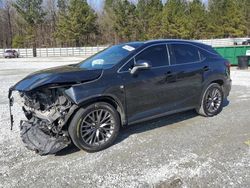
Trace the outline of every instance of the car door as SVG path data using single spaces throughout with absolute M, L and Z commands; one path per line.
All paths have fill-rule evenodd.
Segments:
M 121 72 L 121 79 L 123 79 L 125 89 L 127 118 L 129 123 L 134 122 L 138 120 L 146 118 L 168 111 L 168 104 L 170 103 L 171 99 L 170 93 L 173 88 L 173 83 L 169 82 L 167 85 L 168 80 L 167 79 L 169 70 L 170 72 L 169 62 L 169 58 L 167 49 L 166 44 L 157 44 L 159 45 L 154 45 L 147 48 L 130 60 L 126 65 Z M 150 63 L 152 67 L 146 70 L 140 70 L 135 74 L 132 75 L 128 69 L 133 67 L 134 63 L 139 61 L 145 61 Z
M 194 45 L 185 43 L 168 43 L 168 47 L 170 55 L 172 71 L 171 73 L 175 78 L 175 89 L 172 91 L 173 93 L 174 108 L 179 109 L 191 108 L 196 107 L 199 102 L 202 90 L 203 74 L 209 70 L 209 66 L 207 62 L 203 60 L 199 52 L 199 48 Z

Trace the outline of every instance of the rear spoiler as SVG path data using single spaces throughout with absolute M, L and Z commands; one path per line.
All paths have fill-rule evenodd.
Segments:
M 12 87 L 10 88 L 9 89 L 8 96 L 9 102 L 9 106 L 10 120 L 10 124 L 11 126 L 10 128 L 12 131 L 14 122 L 12 111 L 12 107 L 14 103 L 14 99 L 12 95 L 13 89 L 13 87 Z

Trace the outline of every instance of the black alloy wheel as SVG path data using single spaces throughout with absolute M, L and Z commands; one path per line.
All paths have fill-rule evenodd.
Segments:
M 75 145 L 79 148 L 90 152 L 94 152 L 99 151 L 108 147 L 113 143 L 119 132 L 120 124 L 120 118 L 118 113 L 114 107 L 107 103 L 101 102 L 100 103 L 96 103 L 89 106 L 85 108 L 81 108 L 75 115 L 72 120 L 70 124 L 69 131 L 71 138 Z
M 202 101 L 200 106 L 197 110 L 198 113 L 204 116 L 210 117 L 219 114 L 222 110 L 223 106 L 224 94 L 222 88 L 219 84 L 215 83 L 213 83 L 209 85 L 203 94 Z

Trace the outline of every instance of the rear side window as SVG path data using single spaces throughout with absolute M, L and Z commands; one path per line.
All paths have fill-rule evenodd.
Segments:
M 211 49 L 199 49 L 199 53 L 200 53 L 201 60 L 208 59 L 206 58 L 220 57 L 220 54 L 216 51 L 214 49 L 210 48 Z
M 147 61 L 148 62 L 153 66 L 151 67 L 157 67 L 169 65 L 168 56 L 166 46 L 167 45 L 164 44 L 160 45 L 152 46 L 146 49 L 138 55 L 135 58 L 136 61 L 143 60 Z
M 196 62 L 200 61 L 200 55 L 198 50 L 195 46 L 187 44 L 171 44 L 170 47 L 171 59 L 171 63 L 174 64 L 183 64 Z

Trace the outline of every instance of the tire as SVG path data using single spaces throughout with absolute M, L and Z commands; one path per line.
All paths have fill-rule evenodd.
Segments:
M 90 152 L 96 152 L 107 148 L 112 145 L 119 133 L 120 125 L 121 125 L 120 121 L 120 117 L 118 113 L 114 107 L 107 103 L 103 102 L 98 102 L 88 106 L 84 108 L 79 109 L 74 116 L 69 126 L 69 134 L 73 142 L 79 149 L 84 150 Z
M 201 103 L 199 107 L 196 109 L 197 113 L 201 115 L 206 117 L 210 117 L 214 116 L 218 114 L 222 111 L 224 98 L 224 93 L 222 88 L 219 84 L 215 83 L 212 83 L 206 88 L 202 95 Z M 216 93 L 213 93 L 214 92 Z

